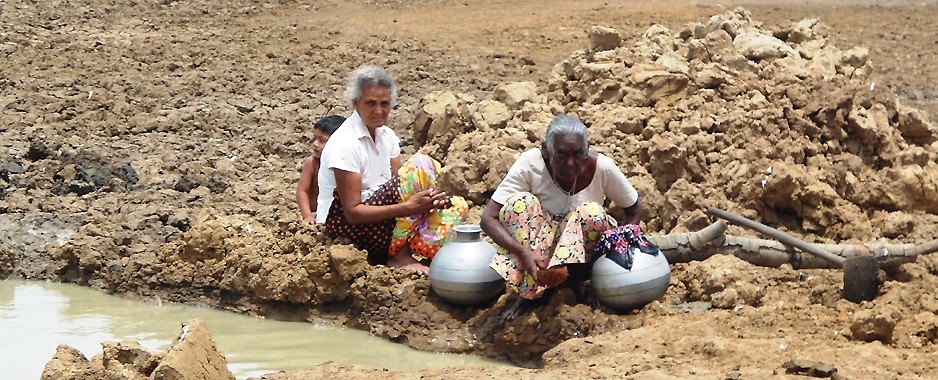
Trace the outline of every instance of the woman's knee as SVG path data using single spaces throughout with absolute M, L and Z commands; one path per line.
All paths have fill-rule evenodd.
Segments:
M 575 209 L 577 213 L 583 216 L 595 216 L 605 214 L 605 210 L 599 203 L 595 202 L 587 202 L 580 205 Z
M 505 223 L 510 215 L 516 215 L 528 212 L 541 210 L 541 204 L 539 199 L 533 194 L 529 192 L 519 192 L 509 197 L 500 210 L 499 215 L 499 220 L 503 223 Z
M 538 198 L 533 193 L 527 192 L 519 192 L 510 196 L 507 200 L 505 204 L 507 205 L 516 201 L 521 201 L 527 203 L 535 203 L 539 204 L 540 202 Z
M 519 213 L 520 207 L 518 206 L 522 205 L 526 208 L 532 205 L 540 206 L 540 201 L 538 197 L 533 194 L 529 192 L 519 192 L 509 197 L 503 206 L 501 211 L 506 211 L 514 209 Z
M 441 167 L 439 162 L 431 157 L 421 153 L 415 153 L 402 165 L 402 169 L 407 168 L 426 171 L 432 174 L 436 175 Z

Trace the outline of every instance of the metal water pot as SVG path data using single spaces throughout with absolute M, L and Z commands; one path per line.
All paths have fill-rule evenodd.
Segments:
M 592 286 L 599 300 L 605 305 L 618 311 L 623 311 L 639 308 L 663 296 L 669 287 L 670 279 L 670 265 L 662 252 L 655 256 L 635 250 L 632 270 L 627 270 L 609 259 L 604 255 L 597 259 L 592 268 Z
M 482 304 L 490 301 L 504 289 L 504 281 L 499 274 L 489 267 L 492 259 L 496 254 L 495 248 L 490 244 L 482 240 L 481 235 L 482 231 L 480 225 L 460 225 L 453 228 L 456 233 L 456 238 L 444 245 L 433 258 L 429 267 L 429 276 L 431 283 L 431 287 L 438 296 L 451 303 L 465 306 Z

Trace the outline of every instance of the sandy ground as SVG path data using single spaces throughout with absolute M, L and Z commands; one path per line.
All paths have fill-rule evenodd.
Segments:
M 361 251 L 323 237 L 319 228 L 302 225 L 291 194 L 311 142 L 310 123 L 322 114 L 350 112 L 340 99 L 346 73 L 365 62 L 386 66 L 398 79 L 402 94 L 389 124 L 403 136 L 405 154 L 421 149 L 442 160 L 451 192 L 468 196 L 477 221 L 484 192 L 495 186 L 516 153 L 535 145 L 545 119 L 558 112 L 576 113 L 590 124 L 594 148 L 616 159 L 646 200 L 645 231 L 660 236 L 701 229 L 713 220 L 701 211 L 710 205 L 732 210 L 818 243 L 923 243 L 938 237 L 938 151 L 934 121 L 938 119 L 938 44 L 938 3 L 931 1 L 825 1 L 724 3 L 672 1 L 528 1 L 229 2 L 11 1 L 0 3 L 0 137 L 0 275 L 73 282 L 128 297 L 205 304 L 248 314 L 284 319 L 338 322 L 424 350 L 473 353 L 512 361 L 532 369 L 460 369 L 412 374 L 327 365 L 267 378 L 345 377 L 463 377 L 766 378 L 813 373 L 850 378 L 936 378 L 938 260 L 928 256 L 882 271 L 881 296 L 860 306 L 839 298 L 842 272 L 791 263 L 769 267 L 755 265 L 716 247 L 708 254 L 673 257 L 671 288 L 661 301 L 625 315 L 580 304 L 565 290 L 525 317 L 500 326 L 497 316 L 513 299 L 508 294 L 479 309 L 450 306 L 430 291 L 427 279 L 363 262 Z M 783 40 L 790 47 L 766 53 L 733 45 L 742 29 Z M 610 49 L 590 41 L 592 26 L 612 27 L 623 41 Z M 775 167 L 771 180 L 759 187 L 767 166 Z M 733 236 L 756 236 L 731 226 Z

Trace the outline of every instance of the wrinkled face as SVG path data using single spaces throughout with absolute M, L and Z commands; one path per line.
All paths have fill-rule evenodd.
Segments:
M 318 129 L 314 129 L 313 154 L 314 157 L 319 158 L 321 155 L 323 149 L 330 136 L 330 135 Z
M 390 89 L 382 86 L 370 86 L 362 88 L 362 94 L 359 99 L 353 102 L 353 106 L 363 120 L 366 126 L 372 131 L 386 124 L 388 119 L 388 116 L 392 107 Z
M 581 136 L 573 134 L 566 134 L 556 138 L 554 146 L 555 150 L 554 154 L 548 153 L 548 158 L 555 178 L 561 179 L 567 181 L 572 181 L 581 171 L 585 165 L 588 152 L 584 147 L 584 142 Z

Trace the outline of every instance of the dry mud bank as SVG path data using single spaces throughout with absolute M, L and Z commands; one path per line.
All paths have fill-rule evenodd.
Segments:
M 664 299 L 625 316 L 576 303 L 572 292 L 560 291 L 543 307 L 500 327 L 496 317 L 510 299 L 504 296 L 485 308 L 450 307 L 430 292 L 426 278 L 365 263 L 361 251 L 323 237 L 320 228 L 303 225 L 291 199 L 301 160 L 309 150 L 311 121 L 324 114 L 349 112 L 339 99 L 346 73 L 365 62 L 385 65 L 398 77 L 402 93 L 390 124 L 403 136 L 406 154 L 421 149 L 443 161 L 449 191 L 469 197 L 476 220 L 486 191 L 495 187 L 517 153 L 535 145 L 545 123 L 556 112 L 576 113 L 590 125 L 593 148 L 614 158 L 640 191 L 648 210 L 645 230 L 659 235 L 698 229 L 711 222 L 702 210 L 711 205 L 741 213 L 815 242 L 923 242 L 938 237 L 938 180 L 935 105 L 936 5 L 928 2 L 748 4 L 745 10 L 715 3 L 497 2 L 314 2 L 42 2 L 9 1 L 0 5 L 2 63 L 0 203 L 0 275 L 73 282 L 129 297 L 202 304 L 270 318 L 335 321 L 424 350 L 477 353 L 541 369 L 426 371 L 425 376 L 604 376 L 758 378 L 832 365 L 847 378 L 928 378 L 938 375 L 934 360 L 938 331 L 935 257 L 925 257 L 885 273 L 881 297 L 858 306 L 839 299 L 840 271 L 758 267 L 726 255 L 673 266 L 672 285 Z M 344 374 L 365 377 L 420 376 L 325 365 L 304 372 L 271 376 L 282 379 Z M 752 235 L 734 227 L 730 234 Z

